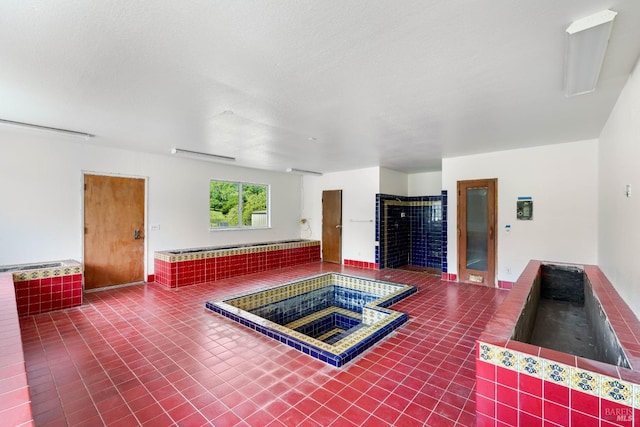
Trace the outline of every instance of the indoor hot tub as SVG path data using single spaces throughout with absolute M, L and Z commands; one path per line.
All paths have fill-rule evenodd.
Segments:
M 531 261 L 477 340 L 476 367 L 476 399 L 477 425 L 541 425 L 580 426 L 640 426 L 640 322 L 598 267 Z
M 394 303 L 416 292 L 416 287 L 365 279 L 333 273 L 328 273 L 282 285 L 206 303 L 206 308 L 325 362 L 337 367 L 341 366 L 369 348 L 407 320 L 408 314 L 388 309 Z

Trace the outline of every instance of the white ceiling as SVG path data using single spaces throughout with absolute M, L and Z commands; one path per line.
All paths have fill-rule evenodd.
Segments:
M 98 135 L 87 143 L 169 155 L 172 147 L 237 157 L 237 165 L 276 170 L 298 168 L 327 172 L 377 166 L 408 172 L 440 170 L 441 158 L 469 154 L 597 138 L 640 53 L 640 2 L 635 0 L 538 0 L 534 1 L 406 0 L 234 0 L 144 1 L 118 0 L 1 0 L 0 5 L 0 118 L 86 132 Z M 565 30 L 572 21 L 608 8 L 618 12 L 597 92 L 567 99 L 562 91 Z

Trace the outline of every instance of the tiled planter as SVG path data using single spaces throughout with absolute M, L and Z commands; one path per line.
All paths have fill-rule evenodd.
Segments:
M 584 266 L 585 274 L 629 361 L 631 369 L 600 362 L 513 340 L 511 336 L 528 299 L 532 288 L 540 273 L 541 261 L 531 261 L 477 341 L 476 366 L 476 406 L 478 426 L 498 426 L 503 425 L 600 427 L 640 425 L 640 323 L 597 266 Z
M 313 262 L 320 260 L 320 241 L 299 240 L 296 241 L 259 243 L 234 247 L 216 247 L 186 250 L 172 250 L 155 252 L 154 265 L 154 278 L 156 282 L 170 288 L 174 288 L 206 282 L 212 282 L 217 280 Z
M 81 305 L 83 298 L 83 275 L 82 266 L 78 261 L 68 260 L 54 263 L 59 265 L 42 264 L 42 268 L 33 264 L 26 264 L 22 266 L 11 266 L 18 269 L 11 271 L 15 293 L 16 303 L 19 316 L 32 315 Z

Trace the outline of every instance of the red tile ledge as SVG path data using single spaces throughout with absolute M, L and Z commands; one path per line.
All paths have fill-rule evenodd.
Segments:
M 374 262 L 361 261 L 355 260 L 345 259 L 344 261 L 344 265 L 347 266 L 355 267 L 359 268 L 375 270 L 379 270 L 379 264 Z
M 13 275 L 9 273 L 0 273 L 0 322 L 3 326 L 3 341 L 5 345 L 0 346 L 0 382 L 11 385 L 10 389 L 2 389 L 0 393 L 4 396 L 12 396 L 14 405 L 10 408 L 4 408 L 0 413 L 0 417 L 6 425 L 24 425 L 33 424 L 33 419 L 29 394 L 23 349 L 13 279 Z M 6 346 L 7 342 L 13 343 Z

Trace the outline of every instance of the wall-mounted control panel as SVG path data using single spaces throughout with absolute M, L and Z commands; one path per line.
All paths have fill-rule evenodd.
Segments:
M 533 220 L 533 202 L 531 197 L 527 196 L 518 197 L 517 204 L 517 220 Z

